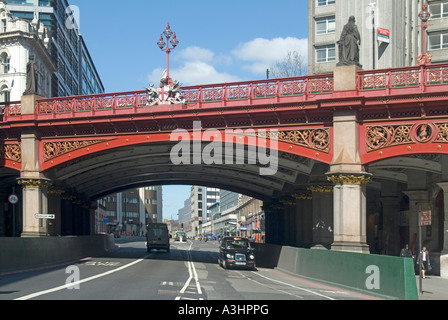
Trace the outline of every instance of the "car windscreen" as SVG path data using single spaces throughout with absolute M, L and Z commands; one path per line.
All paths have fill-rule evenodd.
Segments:
M 223 246 L 227 249 L 250 249 L 250 245 L 249 241 L 245 240 L 225 240 L 225 245 Z

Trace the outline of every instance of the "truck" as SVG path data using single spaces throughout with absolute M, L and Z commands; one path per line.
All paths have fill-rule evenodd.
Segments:
M 167 251 L 165 252 L 170 252 L 170 236 L 167 224 L 161 223 L 151 223 L 147 225 L 147 236 L 146 234 L 147 242 L 147 252 L 149 253 L 153 249 L 163 249 Z

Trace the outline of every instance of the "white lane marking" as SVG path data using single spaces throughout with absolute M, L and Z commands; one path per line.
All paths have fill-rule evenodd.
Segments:
M 199 280 L 195 266 L 193 262 L 191 254 L 191 250 L 193 243 L 191 243 L 190 246 L 187 251 L 187 263 L 189 275 L 189 277 L 182 289 L 179 292 L 180 294 L 184 294 L 189 286 L 191 282 L 193 279 L 195 280 L 197 293 L 201 296 L 202 292 Z M 175 300 L 179 300 L 183 297 L 180 296 L 176 296 Z
M 143 258 L 118 268 L 84 279 L 70 284 L 71 287 L 103 277 L 121 271 L 139 263 L 143 261 L 151 255 L 148 255 Z M 38 292 L 21 297 L 14 299 L 15 300 L 29 300 L 40 296 L 59 291 L 66 289 L 68 287 L 65 283 L 65 285 L 60 286 L 50 289 Z
M 337 300 L 333 298 L 319 293 L 311 290 L 296 286 L 288 283 L 273 279 L 270 278 L 262 275 L 258 272 L 251 272 L 257 275 L 270 281 L 279 283 L 286 286 L 292 287 L 296 289 L 304 291 L 330 300 Z

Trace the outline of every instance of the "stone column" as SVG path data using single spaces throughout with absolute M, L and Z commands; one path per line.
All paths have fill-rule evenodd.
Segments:
M 382 197 L 378 200 L 380 200 L 382 204 L 383 218 L 383 227 L 384 235 L 386 244 L 388 249 L 388 254 L 391 255 L 398 256 L 401 250 L 400 245 L 399 220 L 399 201 L 398 197 Z
M 412 251 L 414 246 L 417 252 L 422 248 L 418 248 L 418 244 L 419 220 L 419 214 L 420 210 L 424 211 L 426 210 L 430 210 L 431 208 L 428 190 L 407 190 L 402 192 L 407 195 L 409 199 L 409 245 Z M 426 233 L 422 231 L 422 242 L 424 242 L 426 238 Z M 413 243 L 414 234 L 417 235 L 415 245 Z
M 333 241 L 334 234 L 333 233 L 334 229 L 333 212 L 333 186 L 313 186 L 308 188 L 312 193 L 312 213 L 313 211 L 312 220 L 312 232 L 313 246 L 323 246 L 329 249 Z
M 58 236 L 62 235 L 62 195 L 65 191 L 65 189 L 61 187 L 56 187 L 52 186 L 48 191 L 49 201 L 48 207 L 51 214 L 55 214 L 55 219 L 50 222 L 50 226 L 49 234 L 53 236 Z
M 35 237 L 48 235 L 47 222 L 45 219 L 36 219 L 35 214 L 48 214 L 48 201 L 47 188 L 51 185 L 50 181 L 41 173 L 39 159 L 39 139 L 36 131 L 23 131 L 21 135 L 22 165 L 21 175 L 18 181 L 22 186 L 23 190 L 23 230 L 22 237 Z M 43 97 L 35 95 L 23 95 L 21 103 L 22 115 L 31 115 L 35 114 L 35 108 L 36 100 Z
M 310 247 L 312 244 L 312 215 L 312 194 L 306 192 L 294 193 L 293 196 L 296 200 L 296 213 L 297 217 L 296 224 L 296 246 L 301 247 Z
M 372 180 L 368 174 L 348 175 L 337 174 L 339 175 L 329 175 L 329 180 L 335 184 L 334 189 L 334 241 L 330 249 L 337 251 L 345 251 L 363 253 L 371 253 L 367 244 L 366 225 L 366 185 Z
M 442 182 L 436 184 L 443 190 L 444 204 L 444 213 L 443 236 L 443 245 L 440 257 L 440 276 L 443 278 L 448 279 L 448 182 Z
M 332 245 L 332 250 L 347 251 L 369 253 L 370 251 L 366 241 L 366 186 L 371 180 L 371 174 L 367 173 L 362 165 L 359 153 L 359 126 L 357 114 L 356 110 L 345 110 L 341 111 L 335 111 L 333 119 L 334 129 L 333 133 L 335 138 L 333 144 L 334 154 L 334 158 L 330 166 L 330 172 L 327 173 L 328 180 L 334 183 L 334 241 Z M 354 70 L 352 77 L 357 76 Z
M 48 214 L 48 200 L 47 189 L 51 184 L 49 180 L 45 179 L 34 179 L 20 178 L 18 182 L 22 186 L 23 204 L 23 228 L 22 237 L 39 237 L 48 235 L 48 224 L 47 219 L 36 218 L 36 214 Z

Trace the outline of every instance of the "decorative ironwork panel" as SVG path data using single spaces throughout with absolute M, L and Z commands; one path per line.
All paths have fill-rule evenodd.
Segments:
M 278 131 L 278 133 L 274 131 L 267 132 L 267 138 L 275 138 L 279 141 L 288 143 L 308 148 L 329 154 L 330 150 L 331 140 L 330 129 L 326 128 L 322 128 L 320 129 L 305 129 L 282 131 Z M 261 132 L 257 133 L 260 137 Z
M 366 126 L 366 138 L 367 152 L 371 152 L 377 150 L 398 145 L 413 144 L 422 144 L 431 142 L 444 143 L 448 143 L 448 122 L 435 123 L 423 122 L 424 123 L 410 124 L 399 124 L 384 126 L 379 125 L 375 126 Z
M 444 66 L 445 67 L 429 67 L 427 73 L 427 81 L 428 85 L 435 85 L 448 84 L 448 67 Z
M 43 146 L 44 160 L 46 162 L 60 156 L 79 149 L 100 143 L 107 140 L 83 140 L 81 141 L 64 141 L 48 142 L 44 142 Z
M 22 159 L 21 150 L 21 144 L 19 143 L 13 143 L 9 144 L 5 144 L 1 149 L 0 147 L 0 159 L 9 160 L 19 163 L 21 163 Z

